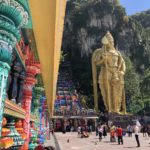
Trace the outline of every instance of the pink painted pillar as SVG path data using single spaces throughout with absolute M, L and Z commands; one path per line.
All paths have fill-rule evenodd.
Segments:
M 23 101 L 22 106 L 26 111 L 25 120 L 23 121 L 23 125 L 24 131 L 26 135 L 26 139 L 24 144 L 21 148 L 21 150 L 28 150 L 29 141 L 30 139 L 29 140 L 30 124 L 30 118 L 31 106 L 32 94 L 32 90 L 35 84 L 36 84 L 36 80 L 35 75 L 40 73 L 40 66 L 39 62 L 33 62 L 35 61 L 31 62 L 29 60 L 26 64 L 26 76 L 24 85 L 23 90 Z

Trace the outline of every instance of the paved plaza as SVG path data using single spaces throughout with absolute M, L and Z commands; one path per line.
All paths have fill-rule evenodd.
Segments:
M 141 147 L 139 148 L 136 147 L 136 143 L 134 135 L 130 138 L 126 136 L 125 138 L 124 136 L 124 145 L 119 145 L 115 142 L 116 143 L 110 143 L 109 140 L 109 135 L 104 139 L 100 142 L 99 143 L 98 136 L 95 135 L 95 133 L 92 133 L 89 138 L 79 138 L 78 139 L 76 131 L 72 133 L 68 133 L 64 134 L 60 133 L 55 133 L 55 135 L 57 139 L 60 149 L 61 150 L 125 150 L 129 149 L 134 150 L 150 150 L 150 138 L 146 137 L 143 137 L 141 133 L 140 136 Z M 67 141 L 69 138 L 69 144 Z

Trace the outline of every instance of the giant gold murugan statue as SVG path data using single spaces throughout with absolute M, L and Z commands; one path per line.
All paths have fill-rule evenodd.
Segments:
M 95 109 L 98 110 L 98 98 L 97 79 L 99 84 L 105 107 L 108 112 L 118 113 L 122 113 L 124 114 L 126 113 L 125 94 L 124 88 L 124 84 L 125 64 L 124 60 L 119 51 L 115 49 L 114 44 L 114 40 L 110 32 L 108 31 L 104 37 L 102 39 L 102 44 L 103 44 L 102 48 L 96 49 L 93 54 L 92 57 L 92 67 L 93 77 L 94 97 Z M 99 77 L 97 77 L 97 67 L 100 66 L 100 70 Z

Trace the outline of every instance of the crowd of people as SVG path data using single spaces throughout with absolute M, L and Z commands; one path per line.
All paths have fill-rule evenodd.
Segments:
M 148 137 L 146 136 L 150 137 L 150 125 L 143 125 L 141 131 L 143 133 L 143 137 Z
M 96 135 L 99 136 L 99 141 L 102 141 L 102 137 L 104 137 L 104 139 L 107 135 L 107 133 L 110 133 L 110 142 L 115 142 L 117 141 L 119 146 L 121 143 L 123 146 L 124 141 L 123 143 L 123 136 L 125 136 L 127 134 L 128 137 L 132 137 L 133 133 L 134 133 L 135 138 L 137 145 L 137 147 L 140 147 L 140 142 L 139 133 L 141 132 L 143 133 L 143 137 L 150 137 L 150 126 L 142 126 L 138 124 L 132 125 L 128 125 L 126 129 L 124 129 L 119 125 L 117 126 L 111 125 L 111 127 L 109 127 L 105 124 L 99 125 L 101 124 L 99 124 L 96 129 Z
M 110 137 L 110 142 L 117 142 L 119 146 L 120 144 L 122 145 L 124 144 L 124 140 L 125 140 L 124 136 L 128 136 L 129 138 L 133 137 L 133 133 L 134 135 L 134 137 L 137 144 L 137 148 L 141 146 L 141 140 L 140 142 L 141 136 L 140 138 L 139 133 L 143 133 L 143 137 L 150 137 L 150 125 L 144 126 L 146 125 L 140 125 L 139 123 L 133 124 L 135 125 L 131 125 L 129 124 L 126 128 L 126 129 L 121 127 L 120 125 L 116 126 L 115 125 L 107 126 L 109 125 L 105 123 L 103 124 L 98 124 L 96 128 L 95 127 L 96 135 L 97 137 L 98 135 L 99 142 L 100 142 L 109 135 Z M 83 126 L 79 125 L 77 129 L 77 133 L 79 138 L 89 138 L 93 131 L 93 126 Z M 54 135 L 54 130 L 50 132 L 52 132 L 52 135 Z M 70 140 L 68 138 L 67 142 L 69 143 Z

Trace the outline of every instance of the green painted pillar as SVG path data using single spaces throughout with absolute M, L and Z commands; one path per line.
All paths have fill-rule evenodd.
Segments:
M 39 131 L 40 129 L 40 125 L 39 124 L 40 120 L 39 107 L 41 107 L 40 103 L 40 99 L 44 90 L 44 88 L 42 86 L 38 85 L 37 84 L 34 88 L 35 97 L 33 98 L 34 112 L 35 117 L 36 115 L 37 121 L 36 123 L 35 121 L 35 126 L 38 130 L 37 131 Z M 38 136 L 38 132 L 37 132 L 37 136 Z
M 0 136 L 1 138 L 2 120 L 6 95 L 7 81 L 10 68 L 11 59 L 12 57 L 12 53 L 13 49 L 18 41 L 20 41 L 21 36 L 20 32 L 20 28 L 25 26 L 28 24 L 29 16 L 26 7 L 28 5 L 25 5 L 26 0 L 24 0 L 24 4 L 22 0 L 0 0 Z
M 6 91 L 7 81 L 9 73 L 10 68 L 8 64 L 4 62 L 0 61 L 0 137 L 1 135 L 2 126 L 2 122 L 4 107 L 6 96 Z

